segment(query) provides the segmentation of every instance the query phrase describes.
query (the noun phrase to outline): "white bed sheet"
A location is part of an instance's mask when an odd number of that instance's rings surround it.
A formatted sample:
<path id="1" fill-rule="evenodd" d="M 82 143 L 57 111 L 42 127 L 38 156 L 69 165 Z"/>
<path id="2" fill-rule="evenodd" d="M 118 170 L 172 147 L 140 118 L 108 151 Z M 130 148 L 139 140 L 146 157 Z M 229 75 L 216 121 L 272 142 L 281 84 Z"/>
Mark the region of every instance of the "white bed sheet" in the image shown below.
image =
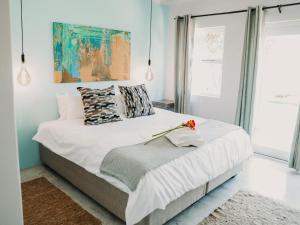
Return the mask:
<path id="1" fill-rule="evenodd" d="M 224 136 L 204 145 L 197 150 L 189 153 L 158 168 L 149 172 L 141 179 L 136 190 L 132 192 L 126 185 L 114 178 L 100 173 L 100 166 L 105 155 L 113 148 L 145 142 L 150 139 L 152 134 L 178 125 L 190 119 L 195 119 L 198 127 L 206 120 L 193 116 L 179 114 L 155 108 L 156 114 L 149 116 L 130 119 L 123 119 L 123 121 L 104 124 L 96 126 L 85 126 L 82 120 L 59 120 L 42 123 L 33 139 L 47 147 L 57 154 L 69 160 L 110 183 L 129 194 L 128 204 L 126 210 L 126 224 L 132 225 L 137 223 L 156 209 L 164 209 L 171 202 L 187 192 L 200 186 L 222 174 L 247 159 L 252 153 L 252 149 L 249 136 L 240 128 Z"/>

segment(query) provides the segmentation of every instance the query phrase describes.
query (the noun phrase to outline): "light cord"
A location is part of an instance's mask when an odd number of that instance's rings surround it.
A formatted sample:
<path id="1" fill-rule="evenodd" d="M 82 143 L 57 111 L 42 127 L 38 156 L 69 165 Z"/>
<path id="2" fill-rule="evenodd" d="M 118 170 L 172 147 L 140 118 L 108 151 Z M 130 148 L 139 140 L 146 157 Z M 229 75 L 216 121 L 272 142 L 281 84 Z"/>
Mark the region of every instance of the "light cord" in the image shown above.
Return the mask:
<path id="1" fill-rule="evenodd" d="M 23 20 L 23 0 L 20 0 L 21 10 L 21 38 L 22 48 L 21 46 L 22 50 L 22 53 L 21 58 L 23 64 L 25 62 L 24 47 L 24 35 Z"/>
<path id="2" fill-rule="evenodd" d="M 152 39 L 152 18 L 153 4 L 153 0 L 149 0 L 151 1 L 150 12 L 150 33 L 149 48 L 149 56 L 148 64 L 150 67 L 151 63 L 151 55 Z"/>

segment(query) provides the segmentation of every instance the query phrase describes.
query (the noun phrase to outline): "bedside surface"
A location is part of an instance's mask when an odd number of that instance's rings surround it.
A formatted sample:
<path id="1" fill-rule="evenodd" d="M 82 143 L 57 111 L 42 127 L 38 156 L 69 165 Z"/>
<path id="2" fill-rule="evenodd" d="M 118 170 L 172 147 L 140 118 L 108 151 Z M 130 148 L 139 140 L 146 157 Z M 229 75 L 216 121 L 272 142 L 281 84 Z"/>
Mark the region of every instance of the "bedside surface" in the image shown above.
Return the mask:
<path id="1" fill-rule="evenodd" d="M 173 100 L 172 100 L 162 99 L 164 100 L 154 101 L 152 102 L 154 107 L 155 107 L 168 110 L 173 111 L 174 111 L 174 106 L 175 104 Z"/>

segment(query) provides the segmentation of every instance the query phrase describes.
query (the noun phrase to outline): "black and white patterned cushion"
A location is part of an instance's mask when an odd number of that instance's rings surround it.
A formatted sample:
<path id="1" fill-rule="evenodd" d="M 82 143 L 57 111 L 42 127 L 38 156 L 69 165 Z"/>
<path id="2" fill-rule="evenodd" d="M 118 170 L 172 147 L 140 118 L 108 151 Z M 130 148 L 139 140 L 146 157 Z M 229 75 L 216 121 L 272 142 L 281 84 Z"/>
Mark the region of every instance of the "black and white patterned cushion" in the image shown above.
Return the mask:
<path id="1" fill-rule="evenodd" d="M 120 115 L 118 114 L 114 96 L 115 94 L 114 86 L 110 87 L 105 89 L 94 89 L 79 87 L 76 89 L 80 92 L 82 99 L 84 108 L 85 118 L 85 125 L 96 125 L 109 122 L 121 121 Z"/>
<path id="2" fill-rule="evenodd" d="M 151 115 L 155 113 L 154 110 L 152 103 L 150 100 L 148 93 L 144 84 L 140 85 L 127 87 L 125 86 L 119 86 L 119 89 L 124 99 L 124 100 L 126 107 L 126 115 L 128 118 L 132 118 L 142 116 Z"/>

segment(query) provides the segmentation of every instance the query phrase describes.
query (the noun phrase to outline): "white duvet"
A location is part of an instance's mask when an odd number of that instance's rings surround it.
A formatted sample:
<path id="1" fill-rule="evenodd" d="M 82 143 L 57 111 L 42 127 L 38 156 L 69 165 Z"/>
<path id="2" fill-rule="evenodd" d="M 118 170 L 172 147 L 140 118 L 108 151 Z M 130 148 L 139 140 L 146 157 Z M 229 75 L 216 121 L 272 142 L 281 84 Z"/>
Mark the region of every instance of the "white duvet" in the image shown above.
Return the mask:
<path id="1" fill-rule="evenodd" d="M 96 126 L 85 126 L 82 120 L 59 120 L 42 123 L 33 139 L 47 147 L 57 154 L 62 156 L 96 175 L 129 194 L 128 204 L 126 210 L 126 224 L 132 225 L 137 223 L 156 209 L 164 209 L 171 202 L 187 192 L 204 184 L 208 181 L 218 176 L 242 162 L 252 154 L 252 150 L 249 137 L 243 130 L 239 128 L 222 137 L 204 145 L 197 150 L 189 153 L 158 168 L 146 174 L 140 181 L 136 190 L 131 192 L 128 187 L 121 182 L 112 177 L 106 176 L 100 173 L 100 166 L 105 155 L 113 148 L 140 143 L 150 139 L 152 134 L 174 127 L 190 119 L 195 119 L 198 127 L 205 121 L 204 119 L 188 115 L 179 114 L 160 109 L 156 109 L 156 114 L 149 116 L 130 119 L 123 119 L 123 121 L 104 124 Z"/>

